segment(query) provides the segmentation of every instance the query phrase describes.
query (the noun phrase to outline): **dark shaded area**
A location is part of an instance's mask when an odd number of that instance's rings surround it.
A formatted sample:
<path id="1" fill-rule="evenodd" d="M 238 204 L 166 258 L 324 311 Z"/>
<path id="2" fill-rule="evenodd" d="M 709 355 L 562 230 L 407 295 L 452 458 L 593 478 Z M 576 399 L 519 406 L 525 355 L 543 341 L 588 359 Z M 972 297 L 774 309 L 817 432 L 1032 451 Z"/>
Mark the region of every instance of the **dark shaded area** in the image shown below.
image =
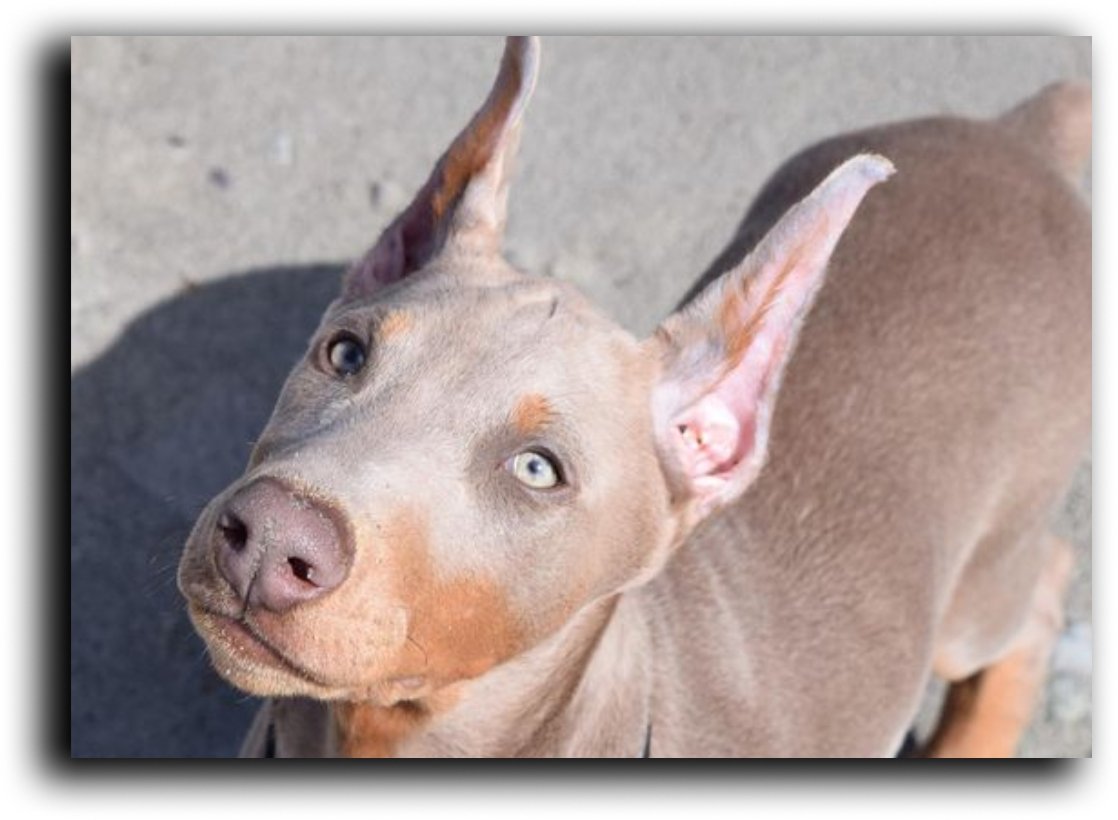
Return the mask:
<path id="1" fill-rule="evenodd" d="M 71 376 L 70 753 L 75 756 L 210 756 L 235 754 L 257 704 L 217 678 L 190 623 L 174 580 L 178 557 L 196 515 L 208 500 L 243 471 L 254 437 L 262 430 L 286 375 L 300 356 L 325 307 L 338 291 L 342 266 L 321 266 L 254 271 L 202 286 L 193 286 L 134 320 L 104 354 Z"/>
<path id="2" fill-rule="evenodd" d="M 65 402 L 60 369 L 56 371 L 52 363 L 62 360 L 56 322 L 63 312 L 62 302 L 71 291 L 63 286 L 65 266 L 55 226 L 64 223 L 63 206 L 69 195 L 69 175 L 61 172 L 69 125 L 70 56 L 69 40 L 54 39 L 42 43 L 35 70 L 38 110 L 35 122 L 36 129 L 38 186 L 32 195 L 38 230 L 36 242 L 42 267 L 33 278 L 36 315 L 33 324 L 39 331 L 33 343 L 44 365 L 35 371 L 41 380 L 30 398 L 37 403 L 33 436 L 42 453 L 29 472 L 35 483 L 39 507 L 34 513 L 34 528 L 42 539 L 42 547 L 36 551 L 39 586 L 35 611 L 28 620 L 41 627 L 46 660 L 30 672 L 37 675 L 33 689 L 46 692 L 44 748 L 49 756 L 64 755 L 69 745 L 63 702 L 64 663 L 63 659 L 64 632 L 59 601 L 64 586 L 61 517 L 52 503 L 61 491 L 53 485 L 66 471 L 60 431 Z"/>

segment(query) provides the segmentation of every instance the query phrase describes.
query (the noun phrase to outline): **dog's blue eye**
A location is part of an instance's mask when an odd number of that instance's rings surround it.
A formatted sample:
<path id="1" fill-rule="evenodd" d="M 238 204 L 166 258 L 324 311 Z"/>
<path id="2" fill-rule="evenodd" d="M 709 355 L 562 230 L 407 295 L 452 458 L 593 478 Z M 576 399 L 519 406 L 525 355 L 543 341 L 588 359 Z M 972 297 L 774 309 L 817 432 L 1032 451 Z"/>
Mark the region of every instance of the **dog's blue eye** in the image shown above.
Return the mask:
<path id="1" fill-rule="evenodd" d="M 533 451 L 526 451 L 518 454 L 509 460 L 507 467 L 520 482 L 534 489 L 547 489 L 557 486 L 560 482 L 559 470 L 553 461 L 543 454 Z"/>
<path id="2" fill-rule="evenodd" d="M 362 369 L 366 359 L 366 353 L 364 347 L 354 338 L 347 336 L 342 336 L 330 343 L 327 353 L 330 366 L 336 374 L 342 377 L 350 376 Z"/>

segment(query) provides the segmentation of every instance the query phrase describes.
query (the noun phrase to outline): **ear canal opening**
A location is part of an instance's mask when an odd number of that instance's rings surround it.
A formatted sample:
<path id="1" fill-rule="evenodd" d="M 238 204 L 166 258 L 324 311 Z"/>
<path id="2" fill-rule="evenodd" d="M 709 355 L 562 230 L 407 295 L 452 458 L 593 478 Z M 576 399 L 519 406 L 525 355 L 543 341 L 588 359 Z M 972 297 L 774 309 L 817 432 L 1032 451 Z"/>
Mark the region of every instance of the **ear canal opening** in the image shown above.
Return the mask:
<path id="1" fill-rule="evenodd" d="M 673 422 L 677 454 L 681 458 L 688 473 L 693 477 L 717 478 L 733 471 L 743 459 L 748 458 L 754 442 L 756 426 L 752 416 L 739 417 L 718 395 L 713 394 L 705 397 L 679 415 Z"/>

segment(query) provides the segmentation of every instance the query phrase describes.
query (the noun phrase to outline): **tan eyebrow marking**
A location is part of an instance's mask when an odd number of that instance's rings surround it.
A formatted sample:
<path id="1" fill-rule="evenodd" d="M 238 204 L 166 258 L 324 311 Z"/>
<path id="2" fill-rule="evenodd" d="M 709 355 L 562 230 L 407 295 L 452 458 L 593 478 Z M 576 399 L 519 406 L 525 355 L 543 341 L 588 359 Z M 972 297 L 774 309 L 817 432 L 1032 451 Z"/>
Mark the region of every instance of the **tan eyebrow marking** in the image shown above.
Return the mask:
<path id="1" fill-rule="evenodd" d="M 550 404 L 544 396 L 536 393 L 531 393 L 523 396 L 518 402 L 511 415 L 512 424 L 519 433 L 526 434 L 538 431 L 547 425 L 554 416 L 554 412 Z"/>
<path id="2" fill-rule="evenodd" d="M 411 315 L 401 310 L 393 310 L 385 315 L 377 329 L 377 334 L 381 341 L 387 341 L 406 333 L 414 325 Z"/>

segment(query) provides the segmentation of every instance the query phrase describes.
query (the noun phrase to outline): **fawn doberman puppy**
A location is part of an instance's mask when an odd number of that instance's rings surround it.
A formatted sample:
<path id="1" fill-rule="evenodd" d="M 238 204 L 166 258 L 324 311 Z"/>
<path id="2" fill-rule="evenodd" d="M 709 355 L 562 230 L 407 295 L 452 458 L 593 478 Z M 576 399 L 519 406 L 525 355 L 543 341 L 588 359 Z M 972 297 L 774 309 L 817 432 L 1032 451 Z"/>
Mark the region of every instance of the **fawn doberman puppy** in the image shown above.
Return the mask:
<path id="1" fill-rule="evenodd" d="M 997 120 L 927 119 L 848 134 L 812 147 L 787 163 L 765 187 L 727 250 L 650 338 L 639 340 L 603 315 L 569 283 L 518 272 L 500 255 L 508 186 L 524 110 L 536 80 L 539 45 L 533 38 L 509 38 L 493 91 L 409 205 L 351 270 L 285 385 L 245 473 L 206 507 L 187 542 L 178 581 L 217 671 L 245 692 L 268 697 L 242 750 L 248 756 L 890 756 L 898 752 L 933 673 L 952 682 L 939 725 L 923 751 L 932 756 L 1009 756 L 1027 724 L 1060 623 L 1071 550 L 1048 532 L 1049 517 L 1089 445 L 1091 380 L 1090 216 L 1075 186 L 1090 154 L 1090 97 L 1083 85 L 1055 85 Z"/>

